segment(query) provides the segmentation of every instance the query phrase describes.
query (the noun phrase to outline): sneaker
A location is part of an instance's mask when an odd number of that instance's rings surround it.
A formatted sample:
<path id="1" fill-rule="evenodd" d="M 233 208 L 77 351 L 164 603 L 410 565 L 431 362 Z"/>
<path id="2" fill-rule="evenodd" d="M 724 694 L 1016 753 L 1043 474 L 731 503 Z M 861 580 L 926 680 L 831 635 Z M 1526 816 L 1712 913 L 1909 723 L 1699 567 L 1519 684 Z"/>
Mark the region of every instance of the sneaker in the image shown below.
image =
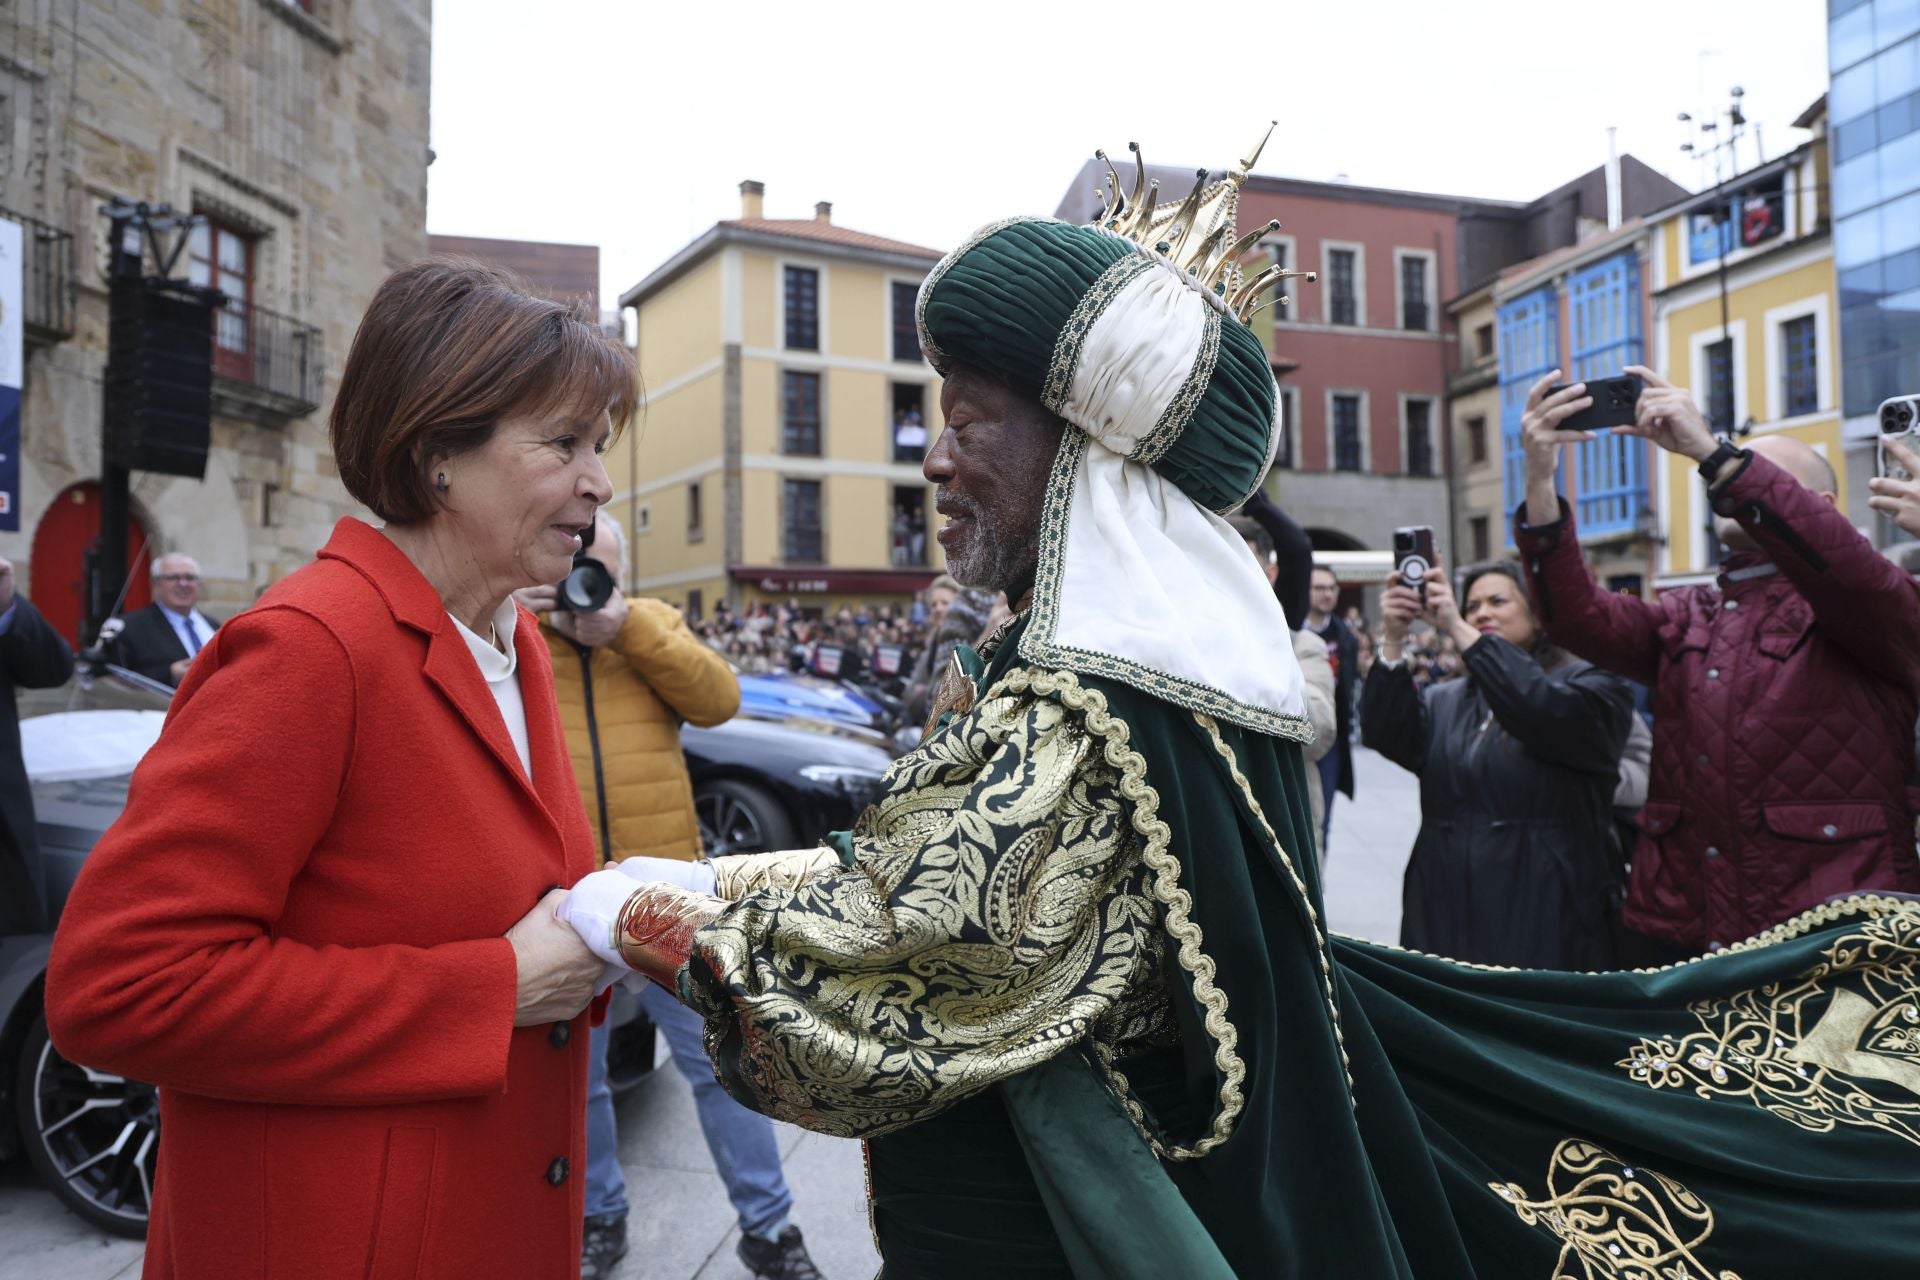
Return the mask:
<path id="1" fill-rule="evenodd" d="M 743 1233 L 737 1245 L 738 1256 L 758 1280 L 825 1280 L 811 1259 L 805 1247 L 801 1231 L 797 1226 L 789 1225 L 781 1231 L 777 1239 L 767 1239 Z"/>
<path id="2" fill-rule="evenodd" d="M 590 1216 L 585 1218 L 581 1264 L 581 1280 L 609 1280 L 616 1266 L 628 1251 L 626 1216 L 620 1215 Z"/>

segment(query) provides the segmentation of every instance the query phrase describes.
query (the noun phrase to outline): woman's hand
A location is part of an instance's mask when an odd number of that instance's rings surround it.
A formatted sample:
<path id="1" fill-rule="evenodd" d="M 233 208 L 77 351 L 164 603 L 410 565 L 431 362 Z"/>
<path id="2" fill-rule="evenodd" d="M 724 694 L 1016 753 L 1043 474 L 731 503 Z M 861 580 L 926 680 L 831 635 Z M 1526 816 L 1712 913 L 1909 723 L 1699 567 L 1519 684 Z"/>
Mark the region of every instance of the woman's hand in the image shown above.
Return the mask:
<path id="1" fill-rule="evenodd" d="M 1383 594 L 1381 608 L 1381 657 L 1391 661 L 1398 660 L 1410 623 L 1421 615 L 1424 606 L 1420 592 L 1405 585 L 1396 572 Z"/>
<path id="2" fill-rule="evenodd" d="M 1459 609 L 1457 599 L 1441 558 L 1436 554 L 1433 564 L 1425 578 L 1426 616 L 1441 633 L 1452 637 L 1457 648 L 1463 652 L 1480 639 L 1480 633 L 1466 622 Z"/>
<path id="3" fill-rule="evenodd" d="M 505 934 L 515 953 L 517 977 L 514 1026 L 530 1026 L 570 1020 L 584 1010 L 603 985 L 604 964 L 569 925 L 557 918 L 556 910 L 567 894 L 558 888 L 546 896 Z"/>

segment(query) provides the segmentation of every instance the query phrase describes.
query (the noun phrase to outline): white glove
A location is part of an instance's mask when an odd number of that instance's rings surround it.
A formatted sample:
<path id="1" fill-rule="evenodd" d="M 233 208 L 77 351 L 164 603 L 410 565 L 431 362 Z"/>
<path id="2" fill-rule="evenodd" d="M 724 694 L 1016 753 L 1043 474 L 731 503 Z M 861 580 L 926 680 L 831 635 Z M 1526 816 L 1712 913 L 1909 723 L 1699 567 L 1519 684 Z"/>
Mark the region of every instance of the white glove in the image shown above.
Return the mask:
<path id="1" fill-rule="evenodd" d="M 710 864 L 651 857 L 633 857 L 593 873 L 576 883 L 556 909 L 556 916 L 573 927 L 594 954 L 623 973 L 632 972 L 622 959 L 613 928 L 621 909 L 643 883 L 666 883 L 695 892 L 712 894 L 717 884 Z"/>

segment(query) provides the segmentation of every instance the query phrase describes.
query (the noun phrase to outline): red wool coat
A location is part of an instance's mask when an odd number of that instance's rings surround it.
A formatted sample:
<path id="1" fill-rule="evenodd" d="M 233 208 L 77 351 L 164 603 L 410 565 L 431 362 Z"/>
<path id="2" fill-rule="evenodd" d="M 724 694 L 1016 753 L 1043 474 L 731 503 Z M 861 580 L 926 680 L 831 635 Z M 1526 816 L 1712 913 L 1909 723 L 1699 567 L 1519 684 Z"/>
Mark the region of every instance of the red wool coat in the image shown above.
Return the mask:
<path id="1" fill-rule="evenodd" d="M 591 871 L 595 850 L 561 734 L 547 652 L 532 615 L 521 610 L 515 640 L 533 764 L 529 786 L 491 694 L 437 594 L 406 558 L 374 528 L 347 518 L 313 564 L 286 579 L 208 642 L 176 696 L 164 733 L 134 775 L 125 812 L 92 853 L 66 906 L 50 961 L 45 1004 L 54 1041 L 73 1060 L 161 1085 L 162 1134 L 145 1278 L 570 1279 L 578 1274 L 583 1206 L 586 1021 L 514 1029 L 516 962 L 503 934 L 549 889 Z"/>
<path id="2" fill-rule="evenodd" d="M 1837 509 L 1764 457 L 1754 456 L 1715 499 L 1716 509 L 1739 520 L 1760 548 L 1746 566 L 1761 575 L 1724 574 L 1717 584 L 1675 589 L 1650 602 L 1600 591 L 1581 553 L 1571 516 L 1536 530 L 1516 516 L 1516 538 L 1544 621 L 1554 641 L 1584 659 L 1654 687 L 1653 768 L 1623 918 L 1634 929 L 1696 951 L 1733 944 L 1843 892 L 1920 889 L 1908 779 L 1913 767 L 1916 690 L 1920 688 L 1920 586 L 1872 549 Z"/>

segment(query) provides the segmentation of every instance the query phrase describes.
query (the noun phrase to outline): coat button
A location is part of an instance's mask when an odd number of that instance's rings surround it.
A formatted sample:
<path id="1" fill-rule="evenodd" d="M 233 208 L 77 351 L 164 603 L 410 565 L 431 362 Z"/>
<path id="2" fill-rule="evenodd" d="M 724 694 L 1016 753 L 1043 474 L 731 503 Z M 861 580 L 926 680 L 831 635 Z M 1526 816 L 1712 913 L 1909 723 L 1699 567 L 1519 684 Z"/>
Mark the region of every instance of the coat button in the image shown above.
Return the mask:
<path id="1" fill-rule="evenodd" d="M 1707 944 L 1707 952 L 1717 952 L 1724 949 L 1724 944 L 1717 940 L 1710 940 Z"/>
<path id="2" fill-rule="evenodd" d="M 1825 837 L 1832 838 L 1839 834 L 1839 830 L 1837 826 L 1833 824 L 1828 824 L 1822 827 L 1822 833 Z"/>
<path id="3" fill-rule="evenodd" d="M 1706 676 L 1710 679 L 1718 679 L 1720 674 L 1717 668 L 1709 669 Z"/>
<path id="4" fill-rule="evenodd" d="M 1727 610 L 1733 610 L 1738 608 L 1738 600 L 1729 600 L 1724 603 L 1723 608 Z"/>
<path id="5" fill-rule="evenodd" d="M 569 1044 L 571 1032 L 570 1023 L 564 1022 L 557 1022 L 551 1026 L 548 1039 L 551 1045 L 557 1049 L 564 1048 Z"/>
<path id="6" fill-rule="evenodd" d="M 568 1160 L 564 1156 L 553 1160 L 546 1172 L 546 1180 L 555 1187 L 561 1186 L 567 1179 L 570 1168 Z"/>
<path id="7" fill-rule="evenodd" d="M 1702 768 L 1709 767 L 1711 762 L 1710 756 L 1704 753 L 1698 756 L 1697 761 L 1698 765 Z"/>
<path id="8" fill-rule="evenodd" d="M 1710 846 L 1705 849 L 1705 856 L 1708 858 L 1717 858 L 1720 852 L 1716 847 Z"/>

